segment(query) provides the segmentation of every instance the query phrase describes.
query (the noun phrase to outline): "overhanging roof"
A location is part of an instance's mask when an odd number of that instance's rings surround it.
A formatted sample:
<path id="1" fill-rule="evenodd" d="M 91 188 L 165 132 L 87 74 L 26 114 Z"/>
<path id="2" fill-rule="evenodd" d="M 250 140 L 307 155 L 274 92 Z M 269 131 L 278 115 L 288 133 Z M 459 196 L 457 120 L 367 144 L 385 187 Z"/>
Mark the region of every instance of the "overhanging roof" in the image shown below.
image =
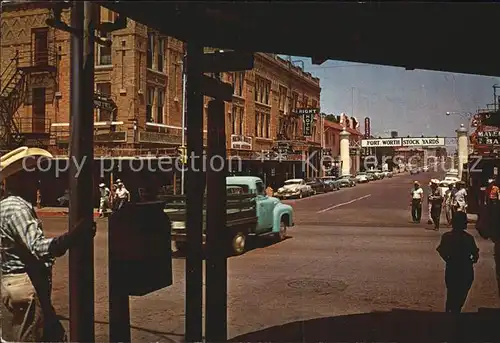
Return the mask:
<path id="1" fill-rule="evenodd" d="M 414 69 L 436 70 L 494 76 L 500 76 L 500 65 L 498 59 L 500 4 L 490 3 L 447 3 L 377 2 L 242 2 L 159 2 L 133 1 L 98 2 L 102 5 L 169 35 L 188 42 L 194 40 L 205 46 L 252 51 L 268 52 L 298 56 L 316 56 L 330 59 L 404 67 Z"/>

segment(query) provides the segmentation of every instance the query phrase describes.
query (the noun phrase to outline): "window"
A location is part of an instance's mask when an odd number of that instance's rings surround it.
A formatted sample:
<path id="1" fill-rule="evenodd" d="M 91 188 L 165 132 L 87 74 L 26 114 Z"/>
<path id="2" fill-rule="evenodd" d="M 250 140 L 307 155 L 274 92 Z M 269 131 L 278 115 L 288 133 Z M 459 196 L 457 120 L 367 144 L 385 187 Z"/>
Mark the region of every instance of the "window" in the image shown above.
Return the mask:
<path id="1" fill-rule="evenodd" d="M 151 32 L 148 33 L 147 52 L 147 68 L 153 69 L 154 47 L 154 34 Z"/>
<path id="2" fill-rule="evenodd" d="M 261 113 L 260 118 L 260 137 L 265 137 L 265 127 L 266 121 L 265 114 L 263 113 Z"/>
<path id="3" fill-rule="evenodd" d="M 160 124 L 163 124 L 164 113 L 164 109 L 165 91 L 162 89 L 158 89 L 157 92 L 157 120 L 156 122 Z"/>
<path id="4" fill-rule="evenodd" d="M 239 119 L 239 134 L 242 135 L 244 134 L 244 109 L 243 107 L 239 107 L 239 116 L 238 121 Z"/>
<path id="5" fill-rule="evenodd" d="M 234 72 L 232 76 L 232 83 L 234 90 L 234 95 L 241 96 L 239 97 L 244 97 L 244 84 L 245 72 Z"/>
<path id="6" fill-rule="evenodd" d="M 294 92 L 293 91 L 292 97 L 293 101 L 292 99 L 292 109 L 295 113 L 298 107 L 298 93 Z"/>
<path id="7" fill-rule="evenodd" d="M 265 188 L 262 182 L 257 182 L 256 185 L 256 191 L 257 195 L 265 195 Z"/>
<path id="8" fill-rule="evenodd" d="M 309 103 L 309 99 L 305 94 L 303 97 L 303 107 L 307 108 Z"/>
<path id="9" fill-rule="evenodd" d="M 240 106 L 233 105 L 230 118 L 231 122 L 231 128 L 232 134 L 236 134 L 243 135 L 244 129 L 244 123 L 243 125 L 244 117 L 244 108 Z"/>
<path id="10" fill-rule="evenodd" d="M 318 108 L 318 105 L 317 100 L 313 99 L 312 102 L 312 108 Z"/>
<path id="11" fill-rule="evenodd" d="M 237 107 L 234 105 L 233 105 L 231 113 L 231 132 L 232 134 L 236 134 L 237 122 Z"/>
<path id="12" fill-rule="evenodd" d="M 153 112 L 154 92 L 154 88 L 152 87 L 148 87 L 147 90 L 147 99 L 146 108 L 146 121 L 148 122 L 152 122 L 153 120 Z"/>
<path id="13" fill-rule="evenodd" d="M 48 56 L 49 52 L 48 45 L 48 28 L 41 28 L 39 29 L 34 29 L 32 30 L 34 38 L 34 59 L 35 65 L 48 65 Z"/>
<path id="14" fill-rule="evenodd" d="M 105 83 L 97 83 L 96 86 L 96 93 L 104 97 L 111 97 L 111 85 L 110 81 Z M 112 112 L 104 109 L 97 109 L 97 121 L 112 121 Z"/>
<path id="15" fill-rule="evenodd" d="M 280 111 L 284 111 L 286 107 L 287 92 L 287 88 L 283 87 L 284 86 L 279 86 L 279 94 L 278 107 Z"/>
<path id="16" fill-rule="evenodd" d="M 256 102 L 268 105 L 270 104 L 271 81 L 258 77 L 256 77 L 255 88 L 255 100 Z"/>
<path id="17" fill-rule="evenodd" d="M 45 132 L 46 110 L 46 88 L 32 88 L 32 100 L 33 98 L 32 107 L 32 132 Z"/>
<path id="18" fill-rule="evenodd" d="M 111 46 L 106 46 L 99 44 L 97 46 L 97 65 L 112 65 L 112 51 Z M 111 41 L 111 33 L 107 33 L 105 37 L 107 41 Z"/>
<path id="19" fill-rule="evenodd" d="M 257 137 L 261 136 L 259 134 L 259 126 L 260 128 L 259 123 L 260 115 L 257 111 L 255 114 L 255 136 Z"/>
<path id="20" fill-rule="evenodd" d="M 266 114 L 265 119 L 266 119 L 265 136 L 266 138 L 270 138 L 270 114 Z"/>
<path id="21" fill-rule="evenodd" d="M 157 67 L 158 71 L 163 72 L 165 72 L 164 67 L 165 69 L 164 59 L 165 61 L 165 39 L 160 37 L 158 46 L 157 63 Z"/>

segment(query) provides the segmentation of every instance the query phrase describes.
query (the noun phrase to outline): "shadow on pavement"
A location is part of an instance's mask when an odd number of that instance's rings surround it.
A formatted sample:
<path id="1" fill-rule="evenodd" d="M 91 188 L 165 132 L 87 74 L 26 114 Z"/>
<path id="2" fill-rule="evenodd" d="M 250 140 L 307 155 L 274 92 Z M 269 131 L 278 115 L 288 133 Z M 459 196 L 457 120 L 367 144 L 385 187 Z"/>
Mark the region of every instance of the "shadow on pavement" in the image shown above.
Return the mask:
<path id="1" fill-rule="evenodd" d="M 242 335 L 229 340 L 233 342 L 500 342 L 500 309 L 481 309 L 475 313 L 465 313 L 455 316 L 445 313 L 394 309 L 387 312 L 377 312 L 315 319 L 290 323 Z"/>

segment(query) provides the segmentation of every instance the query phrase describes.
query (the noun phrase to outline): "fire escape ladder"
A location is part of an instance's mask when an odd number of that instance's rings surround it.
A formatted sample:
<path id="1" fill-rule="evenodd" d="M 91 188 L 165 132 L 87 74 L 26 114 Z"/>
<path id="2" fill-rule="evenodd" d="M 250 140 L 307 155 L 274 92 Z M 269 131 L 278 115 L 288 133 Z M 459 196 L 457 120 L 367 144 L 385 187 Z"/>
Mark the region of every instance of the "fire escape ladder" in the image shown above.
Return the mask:
<path id="1" fill-rule="evenodd" d="M 0 130 L 0 146 L 11 148 L 22 145 L 23 139 L 18 126 L 16 122 L 15 115 L 20 107 L 24 102 L 26 94 L 26 73 L 22 70 L 18 68 L 18 52 L 16 55 L 11 61 L 0 77 L 3 80 L 9 80 L 2 87 L 0 94 L 0 123 L 2 127 Z"/>

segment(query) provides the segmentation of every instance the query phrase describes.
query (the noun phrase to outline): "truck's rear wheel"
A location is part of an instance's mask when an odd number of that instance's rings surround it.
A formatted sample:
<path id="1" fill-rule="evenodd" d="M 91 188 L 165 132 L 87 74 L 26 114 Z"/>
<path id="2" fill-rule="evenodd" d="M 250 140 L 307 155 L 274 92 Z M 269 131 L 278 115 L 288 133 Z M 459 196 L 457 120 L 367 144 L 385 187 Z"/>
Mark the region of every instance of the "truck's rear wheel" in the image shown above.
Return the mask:
<path id="1" fill-rule="evenodd" d="M 236 255 L 240 255 L 244 253 L 246 249 L 247 238 L 245 234 L 241 232 L 237 232 L 233 237 L 231 241 L 231 251 Z"/>
<path id="2" fill-rule="evenodd" d="M 175 247 L 177 250 L 178 251 L 182 253 L 183 252 L 187 251 L 187 243 L 185 242 L 179 241 L 175 241 Z"/>

